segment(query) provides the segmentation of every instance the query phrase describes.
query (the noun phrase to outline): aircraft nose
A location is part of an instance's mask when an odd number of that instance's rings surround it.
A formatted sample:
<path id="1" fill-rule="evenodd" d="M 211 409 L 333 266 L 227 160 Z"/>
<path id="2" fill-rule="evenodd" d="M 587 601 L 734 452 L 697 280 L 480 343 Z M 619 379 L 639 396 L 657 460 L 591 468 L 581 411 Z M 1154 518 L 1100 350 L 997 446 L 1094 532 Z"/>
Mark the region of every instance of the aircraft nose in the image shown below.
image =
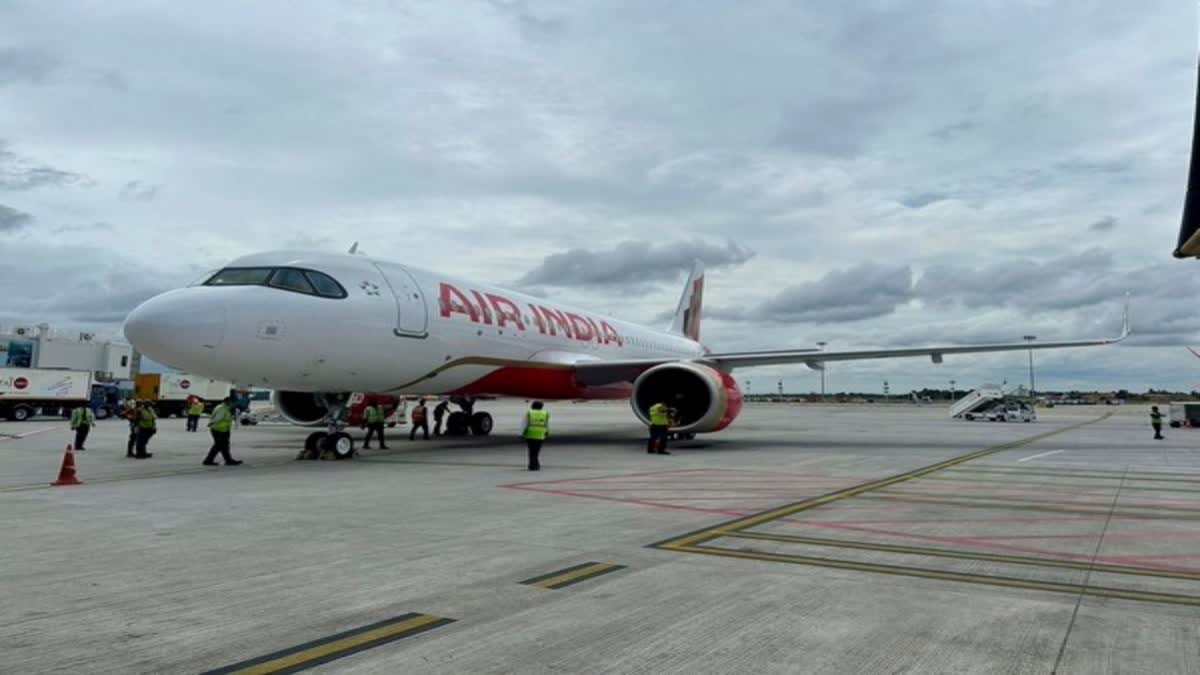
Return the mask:
<path id="1" fill-rule="evenodd" d="M 215 361 L 216 351 L 224 337 L 226 325 L 226 310 L 223 302 L 216 300 L 203 289 L 188 288 L 169 292 L 152 298 L 135 308 L 125 320 L 124 333 L 129 343 L 142 353 L 157 361 L 173 366 L 198 370 Z"/>

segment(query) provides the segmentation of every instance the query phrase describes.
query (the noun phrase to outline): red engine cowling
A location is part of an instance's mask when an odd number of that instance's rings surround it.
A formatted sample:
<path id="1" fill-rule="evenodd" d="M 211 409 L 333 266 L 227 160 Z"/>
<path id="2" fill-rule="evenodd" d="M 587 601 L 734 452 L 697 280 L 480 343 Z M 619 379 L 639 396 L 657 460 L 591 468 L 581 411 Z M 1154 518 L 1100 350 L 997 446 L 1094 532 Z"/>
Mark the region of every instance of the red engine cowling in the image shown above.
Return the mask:
<path id="1" fill-rule="evenodd" d="M 645 423 L 649 423 L 649 407 L 660 401 L 676 411 L 677 422 L 671 429 L 680 432 L 708 432 L 719 431 L 732 423 L 741 410 L 743 402 L 742 393 L 731 375 L 708 366 L 687 362 L 677 362 L 658 365 L 643 372 L 634 382 L 631 404 L 636 415 Z"/>

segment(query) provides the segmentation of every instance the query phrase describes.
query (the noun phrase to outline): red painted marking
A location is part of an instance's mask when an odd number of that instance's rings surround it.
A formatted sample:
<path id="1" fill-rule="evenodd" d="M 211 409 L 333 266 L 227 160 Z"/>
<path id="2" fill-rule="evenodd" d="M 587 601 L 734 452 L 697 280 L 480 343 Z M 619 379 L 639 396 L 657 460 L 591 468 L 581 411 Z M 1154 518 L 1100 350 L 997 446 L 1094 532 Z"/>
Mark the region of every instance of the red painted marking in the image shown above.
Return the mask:
<path id="1" fill-rule="evenodd" d="M 23 390 L 27 388 L 29 384 L 29 380 L 24 377 L 18 377 L 13 380 L 13 385 L 16 390 Z"/>
<path id="2" fill-rule="evenodd" d="M 447 319 L 453 314 L 464 314 L 473 322 L 480 322 L 480 311 L 458 288 L 442 281 L 439 285 L 439 298 L 440 316 Z"/>
<path id="3" fill-rule="evenodd" d="M 539 368 L 516 366 L 505 366 L 497 369 L 470 384 L 451 392 L 455 395 L 504 395 L 525 398 L 558 399 L 621 400 L 630 398 L 632 386 L 627 383 L 589 387 L 577 384 L 573 371 L 568 368 Z"/>

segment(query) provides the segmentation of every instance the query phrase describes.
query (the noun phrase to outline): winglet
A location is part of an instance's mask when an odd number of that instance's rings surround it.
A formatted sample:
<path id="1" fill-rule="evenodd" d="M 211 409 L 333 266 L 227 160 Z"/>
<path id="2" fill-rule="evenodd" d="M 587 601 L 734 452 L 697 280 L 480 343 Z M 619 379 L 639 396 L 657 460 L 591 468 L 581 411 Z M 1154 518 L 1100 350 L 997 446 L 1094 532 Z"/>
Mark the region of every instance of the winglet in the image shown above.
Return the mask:
<path id="1" fill-rule="evenodd" d="M 1200 352 L 1198 352 L 1190 347 L 1185 348 L 1195 356 L 1199 358 L 1200 358 Z"/>
<path id="2" fill-rule="evenodd" d="M 1130 317 L 1130 293 L 1127 292 L 1123 313 L 1121 334 L 1118 340 L 1123 340 L 1132 333 L 1132 329 Z"/>
<path id="3" fill-rule="evenodd" d="M 347 254 L 353 255 L 357 253 L 358 246 L 359 242 L 355 241 L 349 249 Z"/>

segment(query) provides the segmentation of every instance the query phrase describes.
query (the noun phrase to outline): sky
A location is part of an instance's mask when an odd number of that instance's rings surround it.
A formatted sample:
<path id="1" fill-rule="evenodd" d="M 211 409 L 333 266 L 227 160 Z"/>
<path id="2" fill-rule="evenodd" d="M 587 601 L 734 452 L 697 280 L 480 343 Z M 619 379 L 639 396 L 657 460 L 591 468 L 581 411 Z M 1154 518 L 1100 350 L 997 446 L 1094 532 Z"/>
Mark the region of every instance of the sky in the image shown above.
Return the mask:
<path id="1" fill-rule="evenodd" d="M 0 323 L 82 328 L 116 336 L 125 313 L 157 292 L 184 285 L 239 255 L 278 247 L 342 251 L 355 241 L 370 255 L 538 293 L 625 319 L 666 325 L 693 257 L 707 263 L 703 340 L 716 351 L 808 347 L 822 340 L 832 349 L 1098 337 L 1117 333 L 1123 296 L 1129 292 L 1136 335 L 1121 346 L 1037 353 L 1037 387 L 1200 389 L 1200 362 L 1183 348 L 1200 342 L 1200 266 L 1172 258 L 1185 187 L 1196 81 L 1196 6 L 1176 0 L 888 0 L 781 2 L 512 0 L 201 3 L 110 1 L 55 3 L 1 0 L 0 16 Z M 1027 381 L 1027 354 L 1019 353 L 833 364 L 826 375 L 827 391 L 909 389 Z M 819 374 L 798 366 L 738 371 L 752 392 L 814 390 Z"/>

